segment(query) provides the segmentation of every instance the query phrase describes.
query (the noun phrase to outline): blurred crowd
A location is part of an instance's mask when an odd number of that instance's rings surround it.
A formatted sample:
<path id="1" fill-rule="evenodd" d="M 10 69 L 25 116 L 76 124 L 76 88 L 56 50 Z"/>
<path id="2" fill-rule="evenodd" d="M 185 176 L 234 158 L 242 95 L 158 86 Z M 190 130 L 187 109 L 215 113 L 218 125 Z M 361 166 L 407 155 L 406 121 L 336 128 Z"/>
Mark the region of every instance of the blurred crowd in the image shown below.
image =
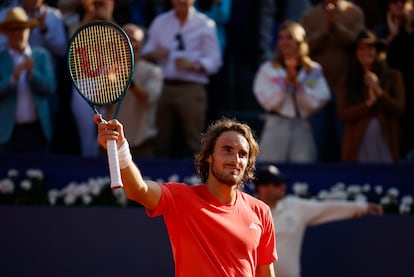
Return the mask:
<path id="1" fill-rule="evenodd" d="M 126 134 L 133 154 L 138 157 L 191 158 L 199 149 L 201 134 L 210 123 L 222 116 L 239 117 L 255 130 L 261 150 L 257 160 L 268 162 L 321 162 L 392 163 L 414 161 L 414 32 L 413 0 L 313 0 L 288 1 L 284 0 L 78 0 L 5 0 L 0 5 L 0 123 L 0 153 L 75 155 L 86 157 L 105 155 L 96 142 L 96 127 L 92 121 L 93 111 L 73 86 L 67 66 L 67 53 L 71 37 L 80 26 L 96 20 L 112 21 L 122 27 L 130 39 L 135 57 L 135 70 L 118 118 L 125 124 Z M 98 109 L 107 120 L 114 116 L 114 105 Z"/>

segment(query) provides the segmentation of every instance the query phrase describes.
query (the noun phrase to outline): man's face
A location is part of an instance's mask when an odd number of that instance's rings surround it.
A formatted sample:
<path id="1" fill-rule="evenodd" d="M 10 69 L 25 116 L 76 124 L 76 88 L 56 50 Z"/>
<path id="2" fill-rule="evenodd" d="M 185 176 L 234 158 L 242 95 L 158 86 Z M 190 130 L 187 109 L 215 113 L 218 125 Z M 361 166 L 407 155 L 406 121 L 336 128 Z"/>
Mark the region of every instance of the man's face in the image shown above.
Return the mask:
<path id="1" fill-rule="evenodd" d="M 21 0 L 22 7 L 27 11 L 33 11 L 38 8 L 43 4 L 43 0 Z"/>
<path id="2" fill-rule="evenodd" d="M 193 6 L 195 0 L 171 0 L 172 5 L 177 13 L 187 13 L 189 9 L 189 8 Z"/>
<path id="3" fill-rule="evenodd" d="M 113 16 L 114 8 L 114 0 L 82 0 L 82 5 L 88 13 L 93 14 L 93 19 L 96 20 L 106 20 L 111 21 Z"/>
<path id="4" fill-rule="evenodd" d="M 279 184 L 269 183 L 271 184 L 266 184 L 257 186 L 256 188 L 258 196 L 260 199 L 267 203 L 274 203 L 280 200 L 285 197 L 286 191 L 286 184 L 282 183 L 283 184 Z"/>
<path id="5" fill-rule="evenodd" d="M 134 54 L 139 54 L 143 45 L 144 35 L 143 31 L 140 29 L 138 29 L 130 27 L 126 27 L 124 30 L 129 38 L 133 49 L 134 50 Z"/>
<path id="6" fill-rule="evenodd" d="M 218 137 L 215 145 L 213 154 L 208 157 L 207 161 L 210 165 L 209 180 L 213 179 L 215 181 L 230 186 L 238 185 L 242 181 L 249 159 L 249 146 L 245 137 L 239 133 L 234 131 L 226 131 Z"/>
<path id="7" fill-rule="evenodd" d="M 6 28 L 6 34 L 10 48 L 11 48 L 18 51 L 23 51 L 27 46 L 30 33 L 30 29 L 23 24 L 19 23 L 10 23 Z"/>

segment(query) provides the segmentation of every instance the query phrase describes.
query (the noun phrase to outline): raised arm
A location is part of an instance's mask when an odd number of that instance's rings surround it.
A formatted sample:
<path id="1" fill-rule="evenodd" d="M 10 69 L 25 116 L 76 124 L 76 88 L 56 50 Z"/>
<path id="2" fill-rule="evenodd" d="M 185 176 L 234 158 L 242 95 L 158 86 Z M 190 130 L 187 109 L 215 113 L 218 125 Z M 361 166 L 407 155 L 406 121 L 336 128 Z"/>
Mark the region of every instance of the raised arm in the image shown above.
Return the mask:
<path id="1" fill-rule="evenodd" d="M 129 146 L 125 137 L 122 124 L 117 120 L 114 119 L 109 121 L 103 120 L 101 115 L 94 115 L 94 121 L 98 127 L 98 133 L 97 140 L 100 145 L 106 149 L 106 142 L 109 140 L 117 140 L 119 162 L 120 160 L 121 175 L 124 186 L 123 188 L 128 198 L 141 204 L 149 210 L 154 210 L 160 201 L 161 195 L 161 187 L 159 183 L 151 181 L 144 181 L 141 172 L 133 161 L 130 153 Z"/>

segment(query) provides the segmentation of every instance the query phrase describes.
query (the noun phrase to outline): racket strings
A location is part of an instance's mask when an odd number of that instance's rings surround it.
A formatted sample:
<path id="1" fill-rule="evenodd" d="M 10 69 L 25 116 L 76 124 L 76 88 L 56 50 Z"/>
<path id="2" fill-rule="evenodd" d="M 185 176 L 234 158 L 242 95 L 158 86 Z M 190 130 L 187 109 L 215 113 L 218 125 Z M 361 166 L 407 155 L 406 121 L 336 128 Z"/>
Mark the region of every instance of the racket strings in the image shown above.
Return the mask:
<path id="1" fill-rule="evenodd" d="M 80 31 L 73 41 L 70 50 L 70 61 L 71 73 L 78 89 L 88 100 L 98 105 L 102 105 L 115 102 L 124 91 L 128 84 L 132 61 L 131 56 L 131 51 L 126 37 L 114 28 L 106 25 L 95 25 Z"/>

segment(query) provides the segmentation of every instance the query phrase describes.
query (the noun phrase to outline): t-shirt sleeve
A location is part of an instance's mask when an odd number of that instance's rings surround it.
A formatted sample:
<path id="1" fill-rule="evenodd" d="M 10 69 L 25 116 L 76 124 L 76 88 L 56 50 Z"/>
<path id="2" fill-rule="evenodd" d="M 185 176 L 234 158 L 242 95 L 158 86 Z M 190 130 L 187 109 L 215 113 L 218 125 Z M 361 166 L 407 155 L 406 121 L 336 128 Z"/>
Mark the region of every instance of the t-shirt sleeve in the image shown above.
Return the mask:
<path id="1" fill-rule="evenodd" d="M 146 209 L 146 212 L 149 217 L 157 217 L 163 215 L 165 208 L 164 208 L 167 204 L 170 198 L 171 200 L 173 193 L 171 189 L 171 184 L 161 184 L 162 193 L 161 196 L 160 200 L 156 208 L 153 210 Z"/>
<path id="2" fill-rule="evenodd" d="M 272 263 L 278 260 L 278 257 L 276 249 L 276 239 L 274 225 L 271 213 L 270 208 L 266 206 L 263 210 L 262 227 L 263 225 L 263 233 L 260 240 L 258 251 L 258 265 L 264 265 Z"/>

